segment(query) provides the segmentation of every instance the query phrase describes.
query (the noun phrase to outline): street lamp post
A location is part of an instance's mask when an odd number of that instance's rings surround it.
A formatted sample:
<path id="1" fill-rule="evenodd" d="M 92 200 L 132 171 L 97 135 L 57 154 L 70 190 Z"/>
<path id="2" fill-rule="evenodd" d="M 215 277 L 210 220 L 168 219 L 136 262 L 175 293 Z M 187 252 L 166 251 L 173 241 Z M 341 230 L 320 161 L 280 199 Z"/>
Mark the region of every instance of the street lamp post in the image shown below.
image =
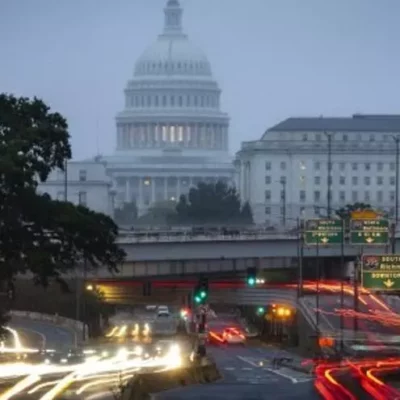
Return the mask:
<path id="1" fill-rule="evenodd" d="M 399 178 L 400 178 L 399 174 L 399 170 L 400 142 L 400 136 L 398 135 L 396 136 L 392 136 L 396 144 L 395 160 L 396 166 L 395 175 L 396 173 L 395 182 L 395 222 L 393 231 L 392 246 L 392 253 L 395 254 L 396 250 L 396 235 L 399 213 L 399 183 L 400 185 Z"/>
<path id="2" fill-rule="evenodd" d="M 286 227 L 286 179 L 281 178 L 280 182 L 282 186 L 281 201 L 282 199 L 282 223 L 283 227 Z"/>
<path id="3" fill-rule="evenodd" d="M 328 151 L 327 180 L 327 210 L 328 218 L 331 218 L 331 193 L 332 179 L 331 175 L 332 169 L 332 164 L 331 160 L 332 152 L 332 136 L 333 134 L 328 132 L 324 132 L 328 140 Z"/>
<path id="4" fill-rule="evenodd" d="M 64 162 L 64 201 L 67 202 L 68 198 L 68 173 L 67 169 L 68 167 L 68 162 L 67 157 Z"/>

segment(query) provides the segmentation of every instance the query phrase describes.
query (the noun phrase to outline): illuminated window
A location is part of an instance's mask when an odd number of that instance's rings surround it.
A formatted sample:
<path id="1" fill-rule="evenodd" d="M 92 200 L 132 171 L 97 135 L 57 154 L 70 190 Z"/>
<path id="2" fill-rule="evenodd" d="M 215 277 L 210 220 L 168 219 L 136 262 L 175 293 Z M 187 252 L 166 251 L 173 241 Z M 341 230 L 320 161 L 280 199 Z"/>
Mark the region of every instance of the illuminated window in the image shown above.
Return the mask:
<path id="1" fill-rule="evenodd" d="M 178 129 L 178 141 L 181 142 L 183 141 L 183 126 L 179 126 Z"/>
<path id="2" fill-rule="evenodd" d="M 176 140 L 175 129 L 175 126 L 171 126 L 170 129 L 170 140 L 173 144 Z"/>
<path id="3" fill-rule="evenodd" d="M 300 161 L 300 168 L 301 170 L 305 170 L 306 169 L 306 165 L 304 161 Z"/>
<path id="4" fill-rule="evenodd" d="M 162 139 L 165 143 L 167 140 L 167 128 L 166 126 L 162 126 Z"/>
<path id="5" fill-rule="evenodd" d="M 146 178 L 143 183 L 144 183 L 145 186 L 150 186 L 151 182 L 150 178 Z"/>

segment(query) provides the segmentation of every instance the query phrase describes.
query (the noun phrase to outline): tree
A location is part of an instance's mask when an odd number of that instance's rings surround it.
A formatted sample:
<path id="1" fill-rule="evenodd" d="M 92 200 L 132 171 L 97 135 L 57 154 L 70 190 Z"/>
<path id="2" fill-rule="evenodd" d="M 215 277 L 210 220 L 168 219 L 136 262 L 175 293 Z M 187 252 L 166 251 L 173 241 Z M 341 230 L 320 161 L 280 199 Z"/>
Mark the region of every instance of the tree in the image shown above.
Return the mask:
<path id="1" fill-rule="evenodd" d="M 137 207 L 135 202 L 131 202 L 127 203 L 124 203 L 122 207 L 118 208 L 114 211 L 114 218 L 117 224 L 120 225 L 133 225 L 136 221 L 138 216 L 138 212 Z"/>
<path id="2" fill-rule="evenodd" d="M 199 183 L 197 187 L 190 189 L 188 196 L 181 196 L 176 208 L 177 216 L 177 220 L 181 223 L 186 223 L 198 225 L 211 224 L 236 224 L 240 223 L 247 224 L 252 224 L 252 214 L 250 204 L 245 204 L 241 209 L 240 199 L 236 190 L 234 187 L 230 187 L 225 183 L 220 181 L 214 184 L 212 183 Z"/>
<path id="3" fill-rule="evenodd" d="M 1 94 L 0 101 L 0 281 L 10 282 L 20 273 L 32 272 L 36 282 L 47 286 L 49 279 L 63 283 L 63 274 L 69 272 L 85 260 L 89 268 L 104 265 L 115 271 L 126 255 L 115 243 L 119 230 L 109 216 L 94 212 L 82 206 L 76 206 L 70 203 L 52 200 L 47 194 L 37 194 L 37 187 L 40 182 L 45 182 L 51 171 L 57 168 L 63 170 L 66 160 L 71 158 L 71 153 L 67 122 L 59 113 L 51 113 L 49 107 L 42 101 L 36 98 L 32 100 Z"/>
<path id="4" fill-rule="evenodd" d="M 153 225 L 164 226 L 172 224 L 176 221 L 176 201 L 162 201 L 153 204 L 149 209 L 147 213 L 143 215 L 137 220 L 137 224 L 144 225 Z"/>

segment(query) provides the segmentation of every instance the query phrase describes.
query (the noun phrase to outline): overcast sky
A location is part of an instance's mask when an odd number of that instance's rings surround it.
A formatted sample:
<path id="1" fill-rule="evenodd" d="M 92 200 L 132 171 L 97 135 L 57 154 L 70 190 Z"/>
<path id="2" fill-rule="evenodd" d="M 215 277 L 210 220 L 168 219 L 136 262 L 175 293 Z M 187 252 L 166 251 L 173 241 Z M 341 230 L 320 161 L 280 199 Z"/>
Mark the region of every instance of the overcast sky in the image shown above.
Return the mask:
<path id="1" fill-rule="evenodd" d="M 373 113 L 399 113 L 400 65 L 399 41 L 400 37 L 400 0 L 181 0 L 184 10 L 184 28 L 193 42 L 203 48 L 212 64 L 214 75 L 223 90 L 222 106 L 231 116 L 230 141 L 231 152 L 237 151 L 241 141 L 258 139 L 268 127 L 290 116 L 349 115 L 356 112 Z M 115 114 L 123 108 L 123 90 L 128 79 L 132 77 L 135 60 L 162 30 L 164 0 L 0 0 L 0 91 L 27 96 L 37 95 L 68 118 L 72 139 L 74 159 L 86 158 L 97 153 L 111 154 L 115 147 Z"/>

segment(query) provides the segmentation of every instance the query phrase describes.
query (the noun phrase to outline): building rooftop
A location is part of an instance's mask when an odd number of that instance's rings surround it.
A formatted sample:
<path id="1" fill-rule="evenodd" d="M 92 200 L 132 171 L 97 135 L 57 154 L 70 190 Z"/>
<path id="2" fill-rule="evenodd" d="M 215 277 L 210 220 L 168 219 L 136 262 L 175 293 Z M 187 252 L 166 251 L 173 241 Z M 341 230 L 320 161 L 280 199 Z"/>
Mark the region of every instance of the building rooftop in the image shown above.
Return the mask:
<path id="1" fill-rule="evenodd" d="M 350 117 L 292 117 L 287 119 L 268 129 L 266 133 L 271 132 L 286 132 L 293 131 L 310 132 L 325 131 L 330 132 L 334 131 L 349 132 L 380 132 L 391 133 L 400 132 L 400 115 L 383 115 L 361 114 L 355 114 Z"/>

